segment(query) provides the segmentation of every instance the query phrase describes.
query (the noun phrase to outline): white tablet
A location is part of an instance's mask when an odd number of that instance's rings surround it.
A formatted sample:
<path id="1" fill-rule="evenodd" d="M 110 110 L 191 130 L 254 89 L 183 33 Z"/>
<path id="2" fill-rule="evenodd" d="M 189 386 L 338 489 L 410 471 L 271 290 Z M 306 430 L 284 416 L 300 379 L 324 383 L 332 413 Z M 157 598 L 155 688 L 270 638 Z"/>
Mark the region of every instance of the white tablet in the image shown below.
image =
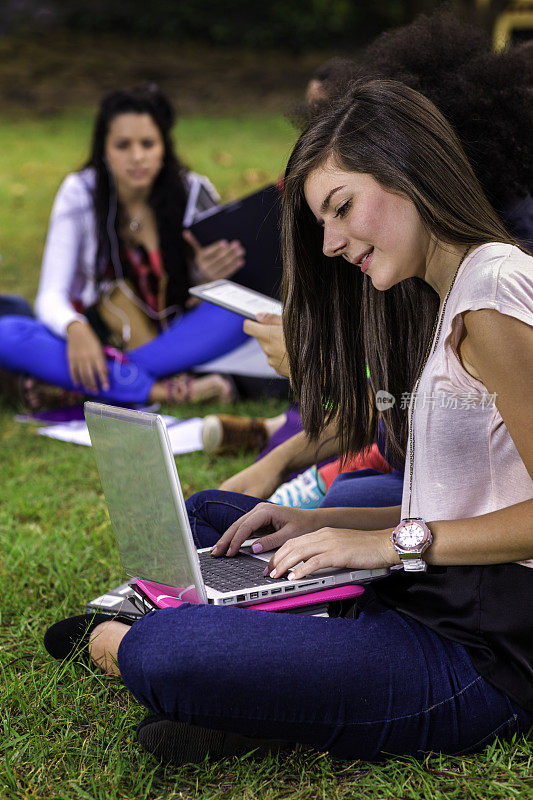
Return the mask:
<path id="1" fill-rule="evenodd" d="M 225 279 L 221 279 L 190 288 L 189 293 L 197 297 L 227 309 L 251 320 L 256 321 L 258 313 L 282 314 L 282 307 L 281 303 L 265 295 Z"/>

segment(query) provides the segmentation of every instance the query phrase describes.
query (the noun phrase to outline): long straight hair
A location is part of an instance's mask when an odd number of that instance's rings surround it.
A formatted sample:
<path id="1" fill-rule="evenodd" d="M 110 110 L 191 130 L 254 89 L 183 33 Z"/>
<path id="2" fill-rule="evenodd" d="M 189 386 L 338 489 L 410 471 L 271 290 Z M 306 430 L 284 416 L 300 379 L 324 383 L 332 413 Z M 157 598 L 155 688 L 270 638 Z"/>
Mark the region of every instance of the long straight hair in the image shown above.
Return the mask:
<path id="1" fill-rule="evenodd" d="M 394 81 L 377 80 L 353 83 L 345 99 L 322 114 L 300 135 L 289 160 L 284 179 L 282 236 L 284 260 L 283 323 L 293 389 L 299 401 L 304 428 L 314 439 L 331 420 L 337 423 L 343 457 L 373 444 L 381 418 L 385 431 L 385 448 L 390 461 L 399 466 L 405 459 L 408 423 L 401 397 L 412 392 L 429 340 L 439 304 L 438 294 L 421 278 L 409 278 L 382 292 L 373 288 L 370 278 L 341 257 L 327 258 L 322 254 L 323 234 L 306 202 L 304 192 L 305 179 L 331 157 L 341 170 L 369 174 L 385 189 L 408 197 L 413 203 L 426 230 L 440 242 L 467 247 L 493 241 L 515 243 L 488 202 L 451 127 L 432 103 L 420 94 Z M 373 400 L 378 389 L 391 393 L 397 401 L 390 409 L 378 413 Z"/>
<path id="2" fill-rule="evenodd" d="M 94 168 L 96 175 L 94 198 L 97 233 L 96 275 L 97 283 L 105 279 L 109 263 L 112 259 L 119 233 L 119 208 L 113 179 L 105 159 L 105 142 L 112 121 L 118 116 L 125 113 L 148 114 L 160 132 L 164 146 L 163 165 L 152 186 L 148 201 L 155 215 L 163 264 L 168 277 L 165 305 L 183 307 L 188 297 L 189 282 L 187 264 L 188 249 L 182 237 L 182 223 L 187 201 L 187 193 L 184 183 L 184 168 L 175 153 L 171 137 L 171 131 L 175 122 L 174 111 L 168 99 L 156 86 L 150 84 L 145 86 L 116 90 L 105 96 L 101 101 L 94 128 L 90 156 L 85 166 Z"/>

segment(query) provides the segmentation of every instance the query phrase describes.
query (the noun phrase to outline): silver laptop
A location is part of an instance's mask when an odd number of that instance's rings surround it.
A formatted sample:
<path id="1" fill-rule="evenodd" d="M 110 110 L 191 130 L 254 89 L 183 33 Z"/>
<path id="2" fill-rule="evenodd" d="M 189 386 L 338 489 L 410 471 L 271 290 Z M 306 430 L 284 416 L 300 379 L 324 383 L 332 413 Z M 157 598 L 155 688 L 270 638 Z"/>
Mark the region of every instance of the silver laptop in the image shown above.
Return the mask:
<path id="1" fill-rule="evenodd" d="M 365 582 L 388 574 L 388 569 L 356 570 L 322 570 L 301 581 L 289 581 L 286 577 L 271 579 L 262 575 L 271 554 L 252 554 L 249 540 L 233 558 L 212 558 L 210 548 L 196 549 L 176 467 L 164 421 L 159 415 L 88 402 L 83 407 L 105 496 L 122 563 L 127 574 L 131 577 L 185 590 L 195 589 L 200 602 L 222 605 L 249 605 L 345 584 Z"/>

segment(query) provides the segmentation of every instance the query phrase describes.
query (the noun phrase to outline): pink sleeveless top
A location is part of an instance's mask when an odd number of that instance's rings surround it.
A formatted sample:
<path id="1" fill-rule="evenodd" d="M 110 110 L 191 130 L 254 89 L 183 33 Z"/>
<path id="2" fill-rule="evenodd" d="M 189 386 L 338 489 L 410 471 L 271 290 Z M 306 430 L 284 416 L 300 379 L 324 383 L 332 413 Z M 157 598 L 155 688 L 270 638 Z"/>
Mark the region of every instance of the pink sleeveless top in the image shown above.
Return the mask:
<path id="1" fill-rule="evenodd" d="M 512 245 L 491 243 L 480 246 L 467 257 L 460 268 L 448 300 L 438 345 L 426 363 L 416 397 L 402 397 L 404 406 L 415 401 L 413 424 L 415 440 L 410 516 L 419 516 L 429 521 L 465 518 L 484 514 L 533 498 L 533 482 L 519 455 L 491 396 L 484 385 L 463 368 L 456 351 L 463 327 L 462 313 L 470 310 L 493 309 L 533 326 L 533 259 Z M 402 503 L 402 518 L 408 515 L 410 461 L 408 448 Z M 533 369 L 532 354 L 525 354 L 524 368 Z M 533 558 L 521 564 L 533 568 Z"/>

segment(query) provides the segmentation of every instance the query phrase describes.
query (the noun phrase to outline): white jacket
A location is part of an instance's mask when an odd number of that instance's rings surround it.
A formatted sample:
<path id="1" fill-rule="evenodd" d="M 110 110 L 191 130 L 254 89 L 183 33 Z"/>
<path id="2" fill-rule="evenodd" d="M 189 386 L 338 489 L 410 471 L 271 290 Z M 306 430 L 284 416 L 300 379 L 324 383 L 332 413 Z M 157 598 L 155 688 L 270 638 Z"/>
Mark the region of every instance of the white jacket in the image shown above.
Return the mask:
<path id="1" fill-rule="evenodd" d="M 73 320 L 86 319 L 73 308 L 72 301 L 79 300 L 85 308 L 95 303 L 98 299 L 95 275 L 96 267 L 97 235 L 93 196 L 95 181 L 95 171 L 91 167 L 80 172 L 69 174 L 60 186 L 52 209 L 44 252 L 39 286 L 34 308 L 36 316 L 57 336 L 65 339 L 67 327 Z M 215 206 L 219 199 L 215 189 L 207 178 L 188 171 L 186 175 L 187 188 L 191 199 L 198 194 L 192 190 L 200 184 L 207 190 Z M 189 207 L 186 213 L 191 216 Z"/>

